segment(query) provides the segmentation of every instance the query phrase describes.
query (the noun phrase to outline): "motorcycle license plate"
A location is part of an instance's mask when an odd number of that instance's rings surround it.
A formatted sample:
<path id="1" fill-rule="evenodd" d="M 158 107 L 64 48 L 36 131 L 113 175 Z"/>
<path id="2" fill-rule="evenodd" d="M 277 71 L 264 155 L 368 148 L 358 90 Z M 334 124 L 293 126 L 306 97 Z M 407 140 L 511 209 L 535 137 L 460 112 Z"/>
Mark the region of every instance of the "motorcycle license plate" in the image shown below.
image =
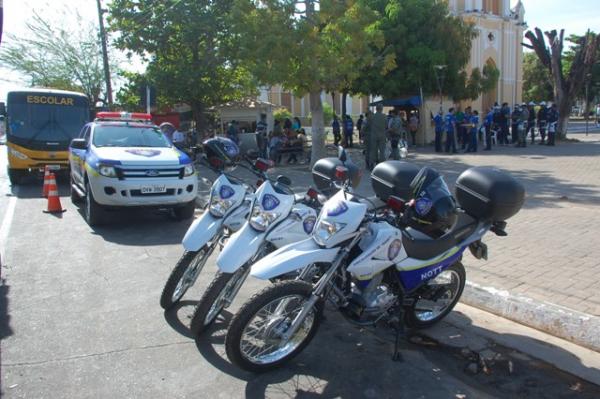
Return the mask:
<path id="1" fill-rule="evenodd" d="M 164 193 L 166 192 L 166 186 L 164 185 L 153 185 L 151 186 L 142 186 L 141 189 L 141 193 L 144 194 Z"/>

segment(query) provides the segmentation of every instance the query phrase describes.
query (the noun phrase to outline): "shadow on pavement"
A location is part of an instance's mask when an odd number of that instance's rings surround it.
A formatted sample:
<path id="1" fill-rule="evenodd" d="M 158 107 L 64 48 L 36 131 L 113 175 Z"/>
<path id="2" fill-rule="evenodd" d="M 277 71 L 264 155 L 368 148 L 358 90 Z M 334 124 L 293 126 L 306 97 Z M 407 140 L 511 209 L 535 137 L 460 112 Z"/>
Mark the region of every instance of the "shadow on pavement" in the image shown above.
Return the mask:
<path id="1" fill-rule="evenodd" d="M 189 328 L 190 320 L 185 320 L 186 316 L 182 317 L 181 310 L 187 307 L 191 307 L 195 308 L 198 301 L 186 300 L 181 300 L 171 308 L 164 312 L 164 316 L 165 320 L 169 325 L 172 328 L 181 335 L 190 338 L 194 338 L 194 337 Z"/>
<path id="2" fill-rule="evenodd" d="M 12 335 L 13 331 L 10 325 L 10 316 L 8 312 L 8 302 L 9 304 L 8 294 L 10 289 L 3 278 L 0 282 L 0 340 L 4 339 Z"/>
<path id="3" fill-rule="evenodd" d="M 488 373 L 471 374 L 465 370 L 473 360 L 464 356 L 460 348 L 447 346 L 431 340 L 421 345 L 406 341 L 402 343 L 403 361 L 395 362 L 391 360 L 394 338 L 393 330 L 387 328 L 361 329 L 347 323 L 337 314 L 329 313 L 314 339 L 302 353 L 284 366 L 263 374 L 254 374 L 240 370 L 228 361 L 223 346 L 230 315 L 226 315 L 196 340 L 197 349 L 209 363 L 224 373 L 247 382 L 244 396 L 251 398 L 287 397 L 300 398 L 318 398 L 340 397 L 344 398 L 449 397 L 503 398 L 508 397 L 553 398 L 600 398 L 600 388 L 582 381 L 543 363 L 507 348 L 494 344 L 494 350 L 502 356 L 488 362 Z M 514 339 L 530 340 L 529 337 L 514 336 Z M 470 326 L 475 335 L 479 328 Z M 509 360 L 512 364 L 511 373 L 508 366 Z"/>

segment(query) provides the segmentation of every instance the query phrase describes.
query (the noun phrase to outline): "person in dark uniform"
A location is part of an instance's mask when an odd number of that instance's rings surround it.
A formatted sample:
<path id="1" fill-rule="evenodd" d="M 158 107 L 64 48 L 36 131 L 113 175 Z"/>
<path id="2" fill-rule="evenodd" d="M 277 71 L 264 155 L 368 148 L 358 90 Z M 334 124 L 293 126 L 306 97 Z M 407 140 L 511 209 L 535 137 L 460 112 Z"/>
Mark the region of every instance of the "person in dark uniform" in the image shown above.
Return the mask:
<path id="1" fill-rule="evenodd" d="M 494 108 L 490 108 L 489 112 L 486 114 L 484 122 L 485 132 L 485 140 L 486 146 L 484 150 L 485 151 L 490 151 L 492 146 L 492 126 L 494 122 L 494 117 L 495 113 Z"/>
<path id="2" fill-rule="evenodd" d="M 545 144 L 547 124 L 547 113 L 548 111 L 546 107 L 546 104 L 543 100 L 540 104 L 540 108 L 538 111 L 537 116 L 537 120 L 538 128 L 541 138 L 541 142 L 540 140 L 539 144 Z"/>
<path id="3" fill-rule="evenodd" d="M 535 108 L 534 110 L 535 103 L 531 101 L 528 105 L 528 109 L 529 113 L 527 128 L 531 133 L 531 144 L 534 144 L 535 140 L 535 125 L 536 117 Z M 526 133 L 525 138 L 527 138 L 527 134 Z"/>
<path id="4" fill-rule="evenodd" d="M 500 136 L 498 141 L 502 145 L 508 144 L 509 128 L 511 110 L 507 103 L 505 102 L 500 110 L 499 123 L 500 121 Z"/>
<path id="5" fill-rule="evenodd" d="M 511 143 L 516 144 L 518 141 L 518 125 L 521 114 L 521 107 L 519 104 L 515 104 L 513 108 L 513 110 L 511 114 L 511 137 L 508 141 L 509 145 Z"/>

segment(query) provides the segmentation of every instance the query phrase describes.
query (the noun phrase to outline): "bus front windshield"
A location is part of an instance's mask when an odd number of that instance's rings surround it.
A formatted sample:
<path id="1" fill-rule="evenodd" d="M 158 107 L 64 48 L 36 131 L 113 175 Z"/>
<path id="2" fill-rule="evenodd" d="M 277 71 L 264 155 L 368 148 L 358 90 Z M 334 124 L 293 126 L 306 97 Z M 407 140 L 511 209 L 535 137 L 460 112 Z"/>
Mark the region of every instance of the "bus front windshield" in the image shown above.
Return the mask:
<path id="1" fill-rule="evenodd" d="M 61 106 L 45 104 L 11 103 L 9 107 L 8 122 L 8 131 L 11 136 L 30 142 L 53 142 L 68 143 L 73 138 L 77 137 L 81 129 L 89 119 L 89 109 L 85 106 Z"/>

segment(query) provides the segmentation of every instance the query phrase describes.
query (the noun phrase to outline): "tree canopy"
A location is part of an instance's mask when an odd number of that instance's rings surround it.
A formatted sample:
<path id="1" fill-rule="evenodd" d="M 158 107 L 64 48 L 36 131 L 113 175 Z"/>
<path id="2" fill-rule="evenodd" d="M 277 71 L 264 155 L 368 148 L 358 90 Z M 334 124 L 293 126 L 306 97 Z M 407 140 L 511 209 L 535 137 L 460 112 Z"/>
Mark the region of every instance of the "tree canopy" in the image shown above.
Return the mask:
<path id="1" fill-rule="evenodd" d="M 232 32 L 232 12 L 233 0 L 174 0 L 158 2 L 154 0 L 113 0 L 110 4 L 109 27 L 118 35 L 115 42 L 117 47 L 139 54 L 148 62 L 145 78 L 155 87 L 160 97 L 172 104 L 185 103 L 191 105 L 193 116 L 199 130 L 205 130 L 204 113 L 208 107 L 256 93 L 256 84 L 238 54 L 237 36 Z"/>
<path id="2" fill-rule="evenodd" d="M 535 101 L 533 102 L 546 101 L 553 98 L 553 90 L 551 82 L 551 76 L 548 70 L 539 60 L 535 53 L 529 52 L 524 54 L 523 61 L 523 100 L 526 102 Z"/>
<path id="3" fill-rule="evenodd" d="M 449 13 L 447 3 L 434 0 L 366 0 L 367 5 L 380 15 L 378 27 L 384 35 L 384 45 L 378 53 L 374 63 L 369 64 L 362 72 L 352 91 L 368 94 L 378 94 L 388 98 L 406 94 L 418 93 L 421 87 L 425 93 L 437 93 L 438 89 L 434 66 L 444 65 L 445 80 L 442 91 L 457 100 L 468 99 L 476 99 L 480 93 L 493 88 L 497 83 L 499 72 L 493 67 L 487 66 L 480 70 L 464 71 L 470 57 L 471 42 L 477 34 L 472 25 Z M 390 60 L 395 60 L 393 68 L 381 68 Z"/>
<path id="4" fill-rule="evenodd" d="M 91 21 L 87 22 L 77 14 L 63 11 L 63 20 L 60 24 L 55 21 L 51 21 L 34 12 L 30 21 L 26 22 L 27 35 L 19 36 L 8 34 L 5 41 L 0 49 L 0 65 L 18 72 L 28 77 L 32 86 L 37 86 L 82 92 L 88 96 L 92 105 L 99 101 L 104 103 L 104 78 L 101 51 L 97 28 Z M 78 21 L 76 28 L 71 29 L 72 24 L 64 21 Z"/>

